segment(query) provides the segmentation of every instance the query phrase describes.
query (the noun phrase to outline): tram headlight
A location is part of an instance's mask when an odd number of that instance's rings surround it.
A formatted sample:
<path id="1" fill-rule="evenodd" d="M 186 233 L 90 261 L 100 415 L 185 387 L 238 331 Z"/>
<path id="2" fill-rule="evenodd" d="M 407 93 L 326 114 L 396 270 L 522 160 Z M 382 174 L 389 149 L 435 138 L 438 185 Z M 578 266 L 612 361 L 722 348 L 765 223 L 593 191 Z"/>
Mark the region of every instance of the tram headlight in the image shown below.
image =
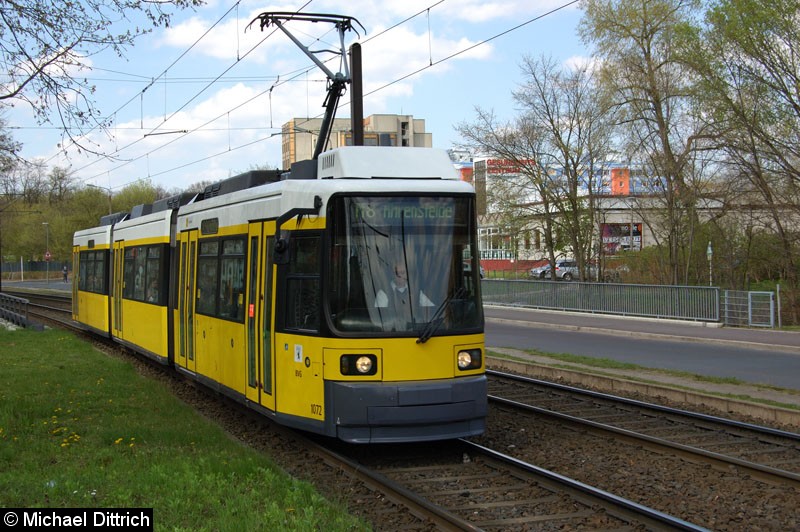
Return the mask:
<path id="1" fill-rule="evenodd" d="M 367 356 L 360 356 L 356 361 L 355 365 L 358 372 L 362 374 L 368 374 L 372 368 L 373 364 L 371 359 Z"/>
<path id="2" fill-rule="evenodd" d="M 354 354 L 341 355 L 340 362 L 340 370 L 343 375 L 375 375 L 377 372 L 377 359 L 374 355 Z"/>
<path id="3" fill-rule="evenodd" d="M 462 370 L 476 369 L 481 367 L 482 362 L 481 351 L 480 349 L 467 349 L 458 351 L 457 356 L 457 364 L 459 369 Z"/>

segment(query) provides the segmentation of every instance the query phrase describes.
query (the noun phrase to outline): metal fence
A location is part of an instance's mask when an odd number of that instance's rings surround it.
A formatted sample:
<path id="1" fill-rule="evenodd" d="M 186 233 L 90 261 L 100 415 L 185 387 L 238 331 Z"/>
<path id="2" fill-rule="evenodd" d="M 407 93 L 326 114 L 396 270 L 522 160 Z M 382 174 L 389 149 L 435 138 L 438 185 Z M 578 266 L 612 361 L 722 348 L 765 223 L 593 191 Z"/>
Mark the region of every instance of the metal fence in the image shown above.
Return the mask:
<path id="1" fill-rule="evenodd" d="M 720 322 L 720 288 L 714 287 L 648 285 L 517 280 L 483 280 L 482 285 L 483 303 L 521 306 L 548 309 L 635 316 L 715 322 Z"/>
<path id="2" fill-rule="evenodd" d="M 29 302 L 27 299 L 16 297 L 0 293 L 0 318 L 22 327 L 28 326 L 29 320 L 28 306 Z"/>
<path id="3" fill-rule="evenodd" d="M 3 262 L 1 265 L 2 272 L 6 274 L 24 272 L 45 272 L 49 270 L 51 272 L 60 272 L 64 265 L 66 265 L 70 271 L 72 269 L 72 265 L 70 261 L 54 261 L 56 260 L 48 262 L 44 261 L 25 261 L 22 265 L 18 262 Z"/>
<path id="4" fill-rule="evenodd" d="M 773 292 L 766 292 L 725 290 L 723 296 L 722 314 L 724 325 L 739 326 L 768 327 L 775 327 L 775 298 Z"/>

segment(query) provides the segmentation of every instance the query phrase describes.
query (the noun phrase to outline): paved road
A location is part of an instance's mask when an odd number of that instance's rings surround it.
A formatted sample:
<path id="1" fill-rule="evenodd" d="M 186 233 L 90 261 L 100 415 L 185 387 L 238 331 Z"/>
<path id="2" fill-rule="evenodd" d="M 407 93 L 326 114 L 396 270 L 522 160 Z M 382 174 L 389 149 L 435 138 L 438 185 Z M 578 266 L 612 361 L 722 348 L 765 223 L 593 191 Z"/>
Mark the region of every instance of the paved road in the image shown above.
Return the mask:
<path id="1" fill-rule="evenodd" d="M 552 312 L 491 306 L 486 306 L 485 311 L 487 319 L 487 346 L 528 348 L 557 353 L 568 353 L 633 363 L 647 367 L 669 369 L 716 377 L 734 377 L 751 383 L 764 383 L 800 390 L 800 333 L 769 330 L 702 326 L 702 324 L 660 320 L 606 317 L 576 313 Z"/>
<path id="2" fill-rule="evenodd" d="M 2 280 L 2 289 L 12 291 L 17 288 L 44 289 L 51 289 L 70 292 L 72 288 L 72 282 L 71 277 L 67 283 L 63 282 L 60 272 L 55 272 L 51 275 L 58 273 L 57 278 L 53 276 L 49 280 L 15 281 Z"/>

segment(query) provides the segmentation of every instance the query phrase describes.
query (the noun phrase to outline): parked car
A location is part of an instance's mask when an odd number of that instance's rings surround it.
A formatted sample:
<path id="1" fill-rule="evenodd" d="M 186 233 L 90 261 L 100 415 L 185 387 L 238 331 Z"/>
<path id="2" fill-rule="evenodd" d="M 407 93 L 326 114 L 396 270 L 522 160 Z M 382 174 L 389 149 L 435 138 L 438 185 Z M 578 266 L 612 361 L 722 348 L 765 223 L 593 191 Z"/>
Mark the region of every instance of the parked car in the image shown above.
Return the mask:
<path id="1" fill-rule="evenodd" d="M 550 268 L 550 264 L 551 263 L 547 262 L 539 266 L 534 267 L 529 270 L 529 277 L 537 279 L 544 279 L 549 274 Z"/>
<path id="2" fill-rule="evenodd" d="M 555 270 L 555 278 L 566 281 L 570 281 L 575 278 L 579 278 L 579 270 L 576 261 L 572 260 L 560 260 L 556 261 Z M 547 271 L 547 278 L 552 278 L 551 272 Z"/>
<path id="3" fill-rule="evenodd" d="M 560 280 L 569 281 L 580 278 L 580 274 L 576 260 L 561 259 L 556 261 L 555 270 L 555 277 Z M 530 277 L 541 279 L 547 279 L 551 278 L 551 270 L 549 262 L 541 266 L 532 268 L 529 273 Z M 596 276 L 596 270 L 594 266 L 589 266 L 589 280 L 594 280 Z"/>

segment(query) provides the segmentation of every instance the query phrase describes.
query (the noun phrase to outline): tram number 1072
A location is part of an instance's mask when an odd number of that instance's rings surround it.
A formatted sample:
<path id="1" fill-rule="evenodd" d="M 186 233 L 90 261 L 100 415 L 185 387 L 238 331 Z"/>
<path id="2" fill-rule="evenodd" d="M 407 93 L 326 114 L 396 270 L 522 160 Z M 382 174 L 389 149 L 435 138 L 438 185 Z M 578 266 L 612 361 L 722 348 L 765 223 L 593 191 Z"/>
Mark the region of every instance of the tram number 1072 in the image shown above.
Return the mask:
<path id="1" fill-rule="evenodd" d="M 323 413 L 322 405 L 318 404 L 311 404 L 311 414 L 319 417 L 322 417 Z"/>

